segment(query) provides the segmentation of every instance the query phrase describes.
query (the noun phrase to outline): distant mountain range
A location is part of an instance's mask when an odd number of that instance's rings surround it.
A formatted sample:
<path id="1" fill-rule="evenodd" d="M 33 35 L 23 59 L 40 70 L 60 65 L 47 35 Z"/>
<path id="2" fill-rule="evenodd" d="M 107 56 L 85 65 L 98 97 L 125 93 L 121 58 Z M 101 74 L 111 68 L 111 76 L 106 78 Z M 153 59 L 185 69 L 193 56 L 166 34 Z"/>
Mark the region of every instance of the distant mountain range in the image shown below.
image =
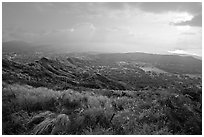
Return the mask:
<path id="1" fill-rule="evenodd" d="M 65 47 L 60 46 L 60 49 L 59 46 L 53 45 L 34 45 L 34 44 L 22 41 L 9 41 L 7 42 L 3 42 L 2 45 L 2 51 L 5 52 L 6 52 L 25 53 L 23 54 L 27 53 L 40 52 L 50 53 L 48 52 L 62 53 L 68 50 L 69 49 L 64 49 L 68 47 L 63 46 Z M 202 59 L 202 57 L 193 55 L 179 54 L 173 54 L 171 55 L 187 56 L 191 56 L 197 59 L 203 60 Z M 99 52 L 92 52 L 90 51 L 85 53 L 92 54 L 102 54 Z"/>
<path id="2" fill-rule="evenodd" d="M 34 45 L 31 44 L 26 42 L 20 41 L 10 41 L 8 42 L 3 42 L 2 45 L 2 51 L 5 52 L 9 52 L 22 53 L 33 52 L 34 49 L 35 51 L 35 49 Z"/>
<path id="3" fill-rule="evenodd" d="M 28 54 L 36 52 L 42 52 L 46 53 L 51 52 L 63 52 L 64 50 L 65 49 L 61 49 L 57 46 L 53 45 L 34 45 L 34 44 L 21 41 L 9 41 L 7 42 L 3 42 L 2 45 L 2 51 L 5 52 L 12 52 L 19 53 Z"/>
<path id="4" fill-rule="evenodd" d="M 155 67 L 170 73 L 183 74 L 201 74 L 202 72 L 202 60 L 196 58 L 199 58 L 197 57 L 188 56 L 180 55 L 168 55 L 150 54 L 137 52 L 131 53 L 94 53 L 90 53 L 86 52 L 88 53 L 72 53 L 64 54 L 66 58 L 67 57 L 71 56 L 78 57 L 85 57 L 95 61 L 92 61 L 92 65 L 102 65 L 100 66 L 109 65 L 113 65 L 117 62 L 123 61 L 128 62 L 143 63 L 150 64 Z M 46 53 L 52 53 L 53 56 L 57 51 L 59 53 L 63 51 L 61 51 L 57 50 L 57 46 L 51 46 L 51 47 L 44 45 L 38 46 L 31 44 L 19 41 L 12 41 L 8 42 L 3 42 L 2 45 L 3 54 L 12 52 L 17 53 L 17 57 L 13 57 L 13 58 L 15 62 L 15 58 L 19 60 L 16 61 L 27 60 L 32 60 L 32 56 L 33 57 L 36 59 L 40 59 L 41 57 L 46 56 Z M 40 56 L 39 55 L 35 55 L 36 53 L 37 52 L 42 52 Z M 37 57 L 39 56 L 40 58 Z M 83 61 L 82 64 L 83 66 Z"/>

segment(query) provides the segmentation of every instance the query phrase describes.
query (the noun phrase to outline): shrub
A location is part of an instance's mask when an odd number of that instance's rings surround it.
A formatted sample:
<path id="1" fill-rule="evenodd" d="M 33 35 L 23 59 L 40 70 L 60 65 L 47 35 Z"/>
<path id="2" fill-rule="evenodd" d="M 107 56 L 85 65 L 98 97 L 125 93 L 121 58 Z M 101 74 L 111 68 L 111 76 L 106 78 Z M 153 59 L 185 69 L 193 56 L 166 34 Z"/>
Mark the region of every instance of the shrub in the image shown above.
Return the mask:
<path id="1" fill-rule="evenodd" d="M 32 124 L 37 124 L 34 128 L 31 133 L 36 135 L 40 135 L 57 134 L 62 134 L 66 133 L 69 128 L 71 123 L 69 118 L 70 117 L 65 114 L 61 114 L 57 115 L 48 111 L 39 114 L 32 119 L 29 123 Z"/>
<path id="2" fill-rule="evenodd" d="M 31 128 L 36 125 L 40 123 L 46 119 L 46 118 L 50 117 L 51 118 L 55 117 L 55 114 L 49 111 L 45 111 L 47 112 L 43 112 L 36 115 L 29 121 L 28 126 L 30 128 Z"/>
<path id="3" fill-rule="evenodd" d="M 167 91 L 168 90 L 154 91 L 149 90 L 141 91 L 137 91 L 130 93 L 132 91 L 115 91 L 103 90 L 85 91 L 79 92 L 71 90 L 57 91 L 44 88 L 34 88 L 30 86 L 14 85 L 8 85 L 4 83 L 2 94 L 2 114 L 3 118 L 2 120 L 3 134 L 107 134 L 105 135 L 112 134 L 157 134 L 202 134 L 202 103 L 197 101 L 186 95 L 183 95 L 183 93 Z"/>
<path id="4" fill-rule="evenodd" d="M 35 88 L 28 86 L 13 85 L 8 88 L 9 89 L 4 89 L 3 92 L 4 94 L 8 94 L 5 92 L 9 91 L 10 94 L 12 91 L 15 96 L 15 99 L 12 99 L 9 94 L 9 97 L 8 97 L 11 101 L 11 98 L 13 103 L 16 108 L 16 109 L 21 110 L 22 109 L 29 112 L 44 110 L 54 110 L 56 106 L 55 106 L 58 97 L 61 93 L 56 91 L 50 90 L 46 88 Z M 2 97 L 5 99 L 6 97 L 7 96 Z M 5 102 L 4 104 L 9 104 Z M 16 111 L 18 110 L 14 110 Z"/>
<path id="5" fill-rule="evenodd" d="M 16 112 L 9 115 L 7 120 L 2 122 L 3 123 L 2 126 L 3 128 L 2 133 L 5 134 L 9 135 L 16 134 L 26 134 L 27 130 L 28 132 L 27 125 L 28 120 L 29 122 L 30 117 L 29 117 L 27 112 L 23 111 L 18 111 L 20 112 Z"/>
<path id="6" fill-rule="evenodd" d="M 100 126 L 96 126 L 96 128 L 92 129 L 91 128 L 87 129 L 84 129 L 83 132 L 84 135 L 114 135 L 113 130 L 110 128 L 106 129 L 108 128 L 104 128 Z"/>
<path id="7" fill-rule="evenodd" d="M 55 125 L 54 128 L 53 128 L 51 133 L 52 135 L 57 134 L 61 134 L 66 133 L 66 132 L 69 128 L 71 123 L 69 118 L 70 117 L 64 114 L 60 114 L 56 117 L 55 121 Z"/>
<path id="8" fill-rule="evenodd" d="M 86 125 L 86 126 L 91 128 L 94 129 L 98 124 L 105 128 L 109 127 L 110 125 L 111 112 L 108 112 L 101 108 L 90 108 L 84 111 L 84 123 L 82 124 Z"/>
<path id="9" fill-rule="evenodd" d="M 32 133 L 36 135 L 41 135 L 42 134 L 46 135 L 51 133 L 53 128 L 54 128 L 55 120 L 55 119 L 50 118 L 46 118 L 44 121 L 39 124 L 33 129 Z"/>

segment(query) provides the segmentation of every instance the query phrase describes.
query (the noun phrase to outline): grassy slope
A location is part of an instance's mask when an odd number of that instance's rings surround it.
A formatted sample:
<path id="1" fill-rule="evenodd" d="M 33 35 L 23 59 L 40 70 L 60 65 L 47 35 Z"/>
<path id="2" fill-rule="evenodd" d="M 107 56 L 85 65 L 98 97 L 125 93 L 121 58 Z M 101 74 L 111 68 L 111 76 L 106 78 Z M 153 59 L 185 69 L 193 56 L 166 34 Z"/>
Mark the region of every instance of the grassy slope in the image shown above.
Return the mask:
<path id="1" fill-rule="evenodd" d="M 202 134 L 202 121 L 201 92 L 195 92 L 194 99 L 190 96 L 184 95 L 184 93 L 178 93 L 171 91 L 163 90 L 149 91 L 151 90 L 137 91 L 107 90 L 92 90 L 80 92 L 70 90 L 56 91 L 45 88 L 35 88 L 25 85 L 10 85 L 3 83 L 2 97 L 3 119 L 2 121 L 3 125 L 3 134 Z"/>

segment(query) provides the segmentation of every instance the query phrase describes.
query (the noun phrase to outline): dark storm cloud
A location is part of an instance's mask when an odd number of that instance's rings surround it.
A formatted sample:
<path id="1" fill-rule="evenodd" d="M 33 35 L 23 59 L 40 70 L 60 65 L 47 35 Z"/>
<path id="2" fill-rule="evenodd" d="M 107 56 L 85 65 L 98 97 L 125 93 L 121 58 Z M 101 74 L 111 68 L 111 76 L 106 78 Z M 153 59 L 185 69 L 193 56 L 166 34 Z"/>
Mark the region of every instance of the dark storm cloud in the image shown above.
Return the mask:
<path id="1" fill-rule="evenodd" d="M 182 26 L 185 25 L 198 27 L 202 27 L 202 15 L 200 14 L 196 16 L 194 16 L 192 20 L 178 23 L 174 23 L 174 25 Z"/>

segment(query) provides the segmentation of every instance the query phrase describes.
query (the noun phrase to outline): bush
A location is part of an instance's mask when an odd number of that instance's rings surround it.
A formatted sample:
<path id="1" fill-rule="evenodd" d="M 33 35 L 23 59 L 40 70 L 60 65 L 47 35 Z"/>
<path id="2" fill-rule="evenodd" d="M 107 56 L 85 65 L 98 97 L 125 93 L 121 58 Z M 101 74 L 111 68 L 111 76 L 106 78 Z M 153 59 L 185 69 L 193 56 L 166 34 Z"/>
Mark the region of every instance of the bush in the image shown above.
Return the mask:
<path id="1" fill-rule="evenodd" d="M 2 114 L 3 118 L 2 120 L 3 134 L 107 134 L 117 134 L 115 135 L 124 134 L 156 134 L 154 135 L 163 134 L 202 134 L 202 103 L 196 101 L 187 95 L 179 94 L 179 92 L 173 92 L 165 90 L 155 91 L 148 90 L 142 91 L 137 91 L 130 93 L 132 91 L 111 91 L 111 95 L 110 97 L 100 94 L 105 91 L 87 91 L 79 92 L 71 90 L 56 91 L 45 88 L 34 88 L 30 86 L 14 85 L 8 85 L 4 83 L 2 93 Z"/>
<path id="2" fill-rule="evenodd" d="M 27 130 L 28 132 L 27 124 L 30 118 L 27 112 L 23 111 L 18 111 L 20 112 L 11 113 L 13 114 L 8 115 L 8 119 L 3 121 L 2 122 L 2 128 L 3 126 L 2 134 L 12 135 L 12 134 L 16 135 L 17 134 L 26 134 Z"/>
<path id="3" fill-rule="evenodd" d="M 53 129 L 52 130 L 51 134 L 53 135 L 58 134 L 62 134 L 66 133 L 66 132 L 69 128 L 71 123 L 69 118 L 70 117 L 64 114 L 61 114 L 57 116 L 55 120 L 55 125 Z"/>
<path id="4" fill-rule="evenodd" d="M 86 110 L 85 110 L 83 114 L 84 116 L 84 123 L 82 124 L 87 125 L 85 126 L 93 129 L 98 125 L 102 126 L 102 127 L 106 128 L 110 127 L 110 121 L 112 113 L 110 112 L 108 112 L 101 108 L 90 108 Z"/>
<path id="5" fill-rule="evenodd" d="M 71 123 L 69 118 L 70 117 L 65 114 L 61 114 L 57 115 L 48 111 L 47 112 L 41 113 L 35 116 L 29 123 L 31 125 L 36 124 L 38 125 L 35 125 L 33 130 L 32 130 L 31 134 L 39 135 L 58 134 L 62 134 L 66 133 L 69 128 Z"/>

